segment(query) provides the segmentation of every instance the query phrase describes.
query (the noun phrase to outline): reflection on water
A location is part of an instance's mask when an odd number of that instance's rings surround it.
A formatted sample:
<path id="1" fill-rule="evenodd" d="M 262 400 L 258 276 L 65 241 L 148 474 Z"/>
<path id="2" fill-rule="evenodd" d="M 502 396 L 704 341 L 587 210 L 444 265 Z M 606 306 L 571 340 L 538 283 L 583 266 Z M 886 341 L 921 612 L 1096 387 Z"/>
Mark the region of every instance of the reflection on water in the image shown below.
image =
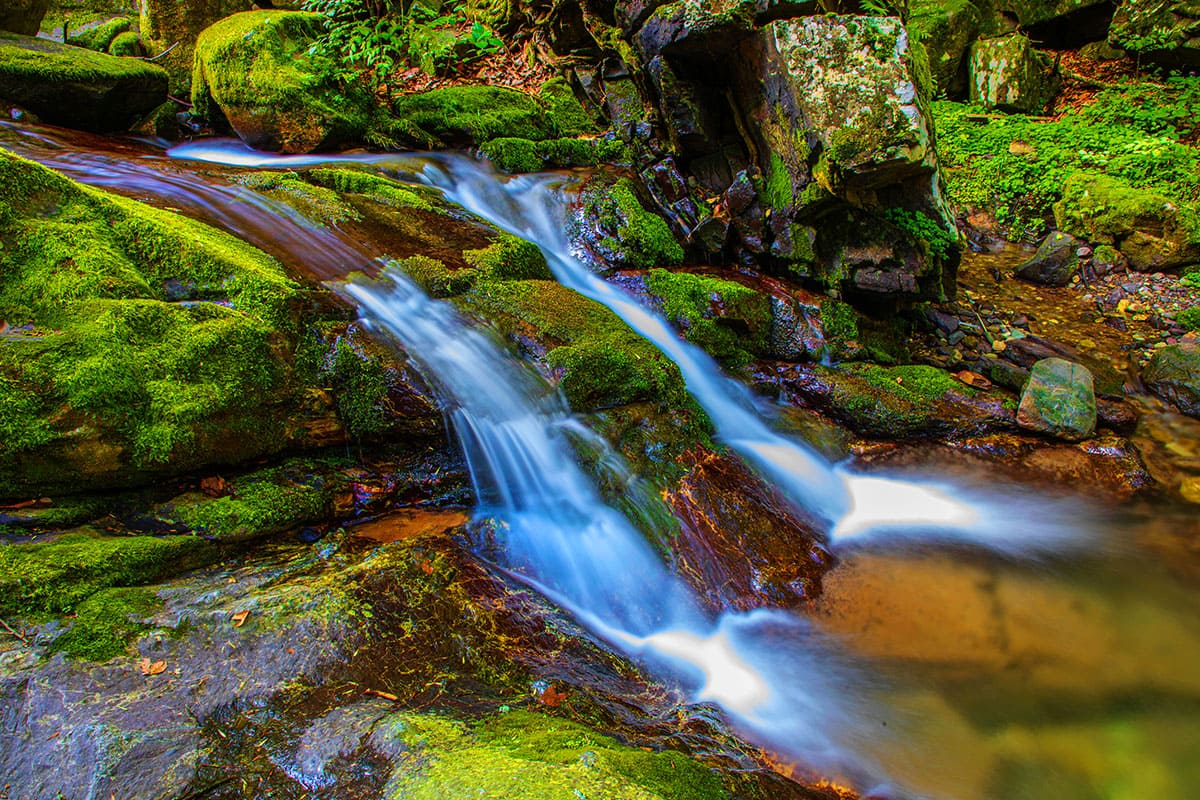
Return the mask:
<path id="1" fill-rule="evenodd" d="M 826 579 L 826 591 L 806 620 L 768 610 L 729 617 L 716 623 L 699 620 L 686 610 L 663 614 L 656 589 L 635 588 L 613 618 L 589 620 L 609 641 L 678 676 L 697 696 L 730 709 L 754 738 L 812 764 L 834 764 L 869 787 L 871 775 L 887 774 L 895 789 L 880 787 L 880 794 L 968 800 L 1183 800 L 1200 796 L 1200 528 L 1196 513 L 1152 506 L 1144 519 L 1113 522 L 1104 548 L 1031 563 L 998 558 L 924 537 L 918 549 L 904 549 L 903 528 L 889 531 L 886 551 L 868 550 L 881 519 L 899 512 L 882 478 L 841 473 L 846 495 L 837 499 L 840 532 L 857 534 L 857 545 Z M 378 255 L 340 232 L 314 225 L 292 209 L 232 183 L 236 170 L 171 162 L 154 146 L 49 132 L 45 135 L 3 125 L 0 142 L 84 181 L 178 209 L 242 236 L 276 254 L 314 262 L 317 270 L 342 275 Z M 1037 546 L 1057 552 L 1056 534 L 1093 544 L 1102 540 L 1096 523 L 1046 519 L 1049 507 L 1034 502 L 1035 488 L 1011 488 L 1001 501 L 963 503 L 962 487 L 906 481 L 902 499 L 922 514 L 946 517 L 944 525 L 985 529 L 993 548 L 1010 556 Z M 1142 436 L 1164 453 L 1200 451 L 1193 423 L 1154 427 Z M 363 155 L 338 158 L 415 172 L 430 162 L 419 157 Z M 529 523 L 529 542 L 517 548 L 517 564 L 540 546 L 535 533 L 548 522 L 512 506 L 519 524 Z M 244 164 L 298 169 L 317 162 L 287 162 L 240 149 Z M 817 483 L 830 478 L 821 458 L 805 458 L 796 471 L 814 467 Z M 613 600 L 588 598 L 576 595 L 581 617 Z M 622 565 L 646 560 L 637 547 L 617 560 Z M 635 606 L 648 594 L 655 612 L 643 617 Z M 563 560 L 578 556 L 571 547 L 558 547 Z M 601 527 L 625 525 L 601 514 Z M 602 553 L 581 574 L 610 558 Z"/>

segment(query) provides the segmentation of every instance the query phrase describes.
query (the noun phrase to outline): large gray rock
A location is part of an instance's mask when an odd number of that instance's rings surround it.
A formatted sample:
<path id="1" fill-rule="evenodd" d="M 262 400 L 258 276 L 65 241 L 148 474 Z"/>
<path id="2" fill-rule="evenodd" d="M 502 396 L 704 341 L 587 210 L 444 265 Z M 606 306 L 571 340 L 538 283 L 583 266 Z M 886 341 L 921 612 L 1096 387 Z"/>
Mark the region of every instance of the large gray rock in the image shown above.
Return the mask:
<path id="1" fill-rule="evenodd" d="M 9 31 L 29 36 L 36 35 L 50 5 L 50 0 L 6 0 L 0 8 L 0 30 Z"/>
<path id="2" fill-rule="evenodd" d="M 1016 420 L 1021 427 L 1072 441 L 1078 441 L 1091 437 L 1095 430 L 1097 413 L 1092 374 L 1085 366 L 1059 358 L 1048 358 L 1034 363 L 1028 382 L 1023 391 Z"/>
<path id="3" fill-rule="evenodd" d="M 977 41 L 972 49 L 970 64 L 970 99 L 986 107 L 1019 113 L 1042 114 L 1058 92 L 1059 81 L 1048 58 L 1036 50 L 1028 38 L 1019 34 Z"/>
<path id="4" fill-rule="evenodd" d="M 1108 40 L 1112 45 L 1162 63 L 1193 66 L 1200 65 L 1200 0 L 1123 0 L 1113 19 Z"/>
<path id="5" fill-rule="evenodd" d="M 1020 266 L 1016 272 L 1016 277 L 1038 284 L 1050 286 L 1066 286 L 1079 271 L 1080 258 L 1077 251 L 1085 244 L 1073 236 L 1055 230 L 1045 238 L 1032 258 Z"/>
<path id="6" fill-rule="evenodd" d="M 1192 343 L 1169 345 L 1160 349 L 1155 353 L 1143 374 L 1143 379 L 1147 387 L 1158 396 L 1177 406 L 1181 412 L 1200 419 L 1200 345 Z"/>
<path id="7" fill-rule="evenodd" d="M 120 58 L 39 38 L 0 32 L 0 97 L 28 109 L 45 121 L 64 126 L 98 132 L 124 131 L 167 100 L 167 74 L 161 68 L 136 59 Z"/>

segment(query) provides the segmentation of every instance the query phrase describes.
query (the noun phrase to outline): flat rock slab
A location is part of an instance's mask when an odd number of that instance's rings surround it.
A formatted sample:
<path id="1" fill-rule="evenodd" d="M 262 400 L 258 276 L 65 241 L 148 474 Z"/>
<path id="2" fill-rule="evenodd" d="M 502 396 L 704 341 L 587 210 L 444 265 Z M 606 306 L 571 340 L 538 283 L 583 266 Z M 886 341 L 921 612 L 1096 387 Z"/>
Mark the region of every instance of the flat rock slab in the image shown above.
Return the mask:
<path id="1" fill-rule="evenodd" d="M 1085 366 L 1059 358 L 1047 358 L 1034 364 L 1027 384 L 1023 392 L 1017 416 L 1017 423 L 1027 429 L 1048 434 L 1071 441 L 1077 441 L 1091 437 L 1095 430 L 1097 414 L 1092 374 Z"/>

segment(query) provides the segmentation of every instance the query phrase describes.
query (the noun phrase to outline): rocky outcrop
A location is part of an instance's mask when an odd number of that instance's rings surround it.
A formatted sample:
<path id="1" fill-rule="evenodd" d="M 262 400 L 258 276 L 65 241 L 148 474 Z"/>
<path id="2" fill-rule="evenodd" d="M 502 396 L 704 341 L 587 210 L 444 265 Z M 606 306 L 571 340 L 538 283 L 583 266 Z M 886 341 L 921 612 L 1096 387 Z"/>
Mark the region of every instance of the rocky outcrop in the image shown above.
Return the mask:
<path id="1" fill-rule="evenodd" d="M 8 31 L 28 36 L 36 35 L 50 5 L 50 0 L 7 0 L 0 10 L 0 31 Z"/>
<path id="2" fill-rule="evenodd" d="M 1037 362 L 1032 367 L 1029 380 L 1023 391 L 1017 417 L 1018 424 L 1027 429 L 1052 435 L 1070 441 L 1079 441 L 1090 437 L 1095 431 L 1097 413 L 1092 374 L 1085 366 L 1057 358 L 1049 358 Z"/>
<path id="3" fill-rule="evenodd" d="M 1200 220 L 1195 211 L 1151 190 L 1136 189 L 1117 179 L 1098 174 L 1078 173 L 1069 177 L 1064 184 L 1062 198 L 1054 207 L 1055 221 L 1061 230 L 1091 241 L 1115 246 L 1135 270 L 1156 271 L 1177 268 L 1200 262 Z"/>
<path id="4" fill-rule="evenodd" d="M 64 126 L 97 132 L 125 131 L 165 101 L 167 94 L 167 73 L 158 67 L 139 60 L 120 58 L 39 38 L 0 33 L 0 97 L 31 111 L 45 121 Z"/>
<path id="5" fill-rule="evenodd" d="M 196 115 L 212 119 L 224 119 L 237 135 L 253 147 L 292 153 L 299 153 L 357 143 L 365 135 L 374 106 L 372 98 L 363 91 L 340 86 L 330 75 L 329 66 L 309 50 L 321 28 L 321 15 L 283 11 L 260 11 L 237 14 L 205 29 L 197 42 L 192 83 L 192 101 Z"/>
<path id="6" fill-rule="evenodd" d="M 1045 55 L 1035 50 L 1031 41 L 1023 35 L 1015 34 L 999 38 L 980 40 L 972 48 L 970 62 L 970 99 L 987 107 L 1018 113 L 1040 114 L 1044 112 L 1058 91 L 1058 79 L 1051 64 Z"/>
<path id="7" fill-rule="evenodd" d="M 1200 3 L 1195 0 L 1122 0 L 1111 25 L 1108 40 L 1112 45 L 1164 64 L 1190 66 L 1200 65 Z"/>
<path id="8" fill-rule="evenodd" d="M 1200 346 L 1193 344 L 1169 344 L 1157 351 L 1146 368 L 1142 377 L 1148 388 L 1157 395 L 1172 403 L 1187 415 L 1200 418 Z"/>
<path id="9" fill-rule="evenodd" d="M 972 43 L 980 32 L 983 18 L 977 6 L 969 0 L 912 0 L 909 4 L 908 28 L 914 46 L 924 49 L 929 66 L 931 82 L 930 91 L 936 96 L 966 98 L 968 79 L 966 58 Z"/>

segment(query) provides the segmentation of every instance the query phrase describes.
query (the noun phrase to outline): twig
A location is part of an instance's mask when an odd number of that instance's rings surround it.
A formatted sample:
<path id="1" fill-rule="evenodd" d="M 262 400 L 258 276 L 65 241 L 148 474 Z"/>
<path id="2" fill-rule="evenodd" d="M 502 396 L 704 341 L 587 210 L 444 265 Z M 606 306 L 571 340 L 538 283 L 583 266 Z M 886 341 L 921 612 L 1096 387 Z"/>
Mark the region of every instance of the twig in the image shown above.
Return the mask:
<path id="1" fill-rule="evenodd" d="M 149 62 L 154 62 L 168 54 L 178 47 L 181 43 L 181 41 L 177 41 L 165 50 L 153 57 L 144 57 L 142 60 Z"/>
<path id="2" fill-rule="evenodd" d="M 168 94 L 167 97 L 168 100 L 187 108 L 193 108 L 193 104 L 187 101 L 180 98 L 175 97 L 172 95 Z"/>
<path id="3" fill-rule="evenodd" d="M 32 646 L 23 630 L 19 632 L 15 630 L 2 618 L 0 618 L 0 625 L 10 634 L 27 646 Z"/>
<path id="4" fill-rule="evenodd" d="M 182 796 L 177 800 L 195 800 L 226 784 L 235 780 L 238 776 L 230 776 L 219 780 L 206 786 Z"/>

